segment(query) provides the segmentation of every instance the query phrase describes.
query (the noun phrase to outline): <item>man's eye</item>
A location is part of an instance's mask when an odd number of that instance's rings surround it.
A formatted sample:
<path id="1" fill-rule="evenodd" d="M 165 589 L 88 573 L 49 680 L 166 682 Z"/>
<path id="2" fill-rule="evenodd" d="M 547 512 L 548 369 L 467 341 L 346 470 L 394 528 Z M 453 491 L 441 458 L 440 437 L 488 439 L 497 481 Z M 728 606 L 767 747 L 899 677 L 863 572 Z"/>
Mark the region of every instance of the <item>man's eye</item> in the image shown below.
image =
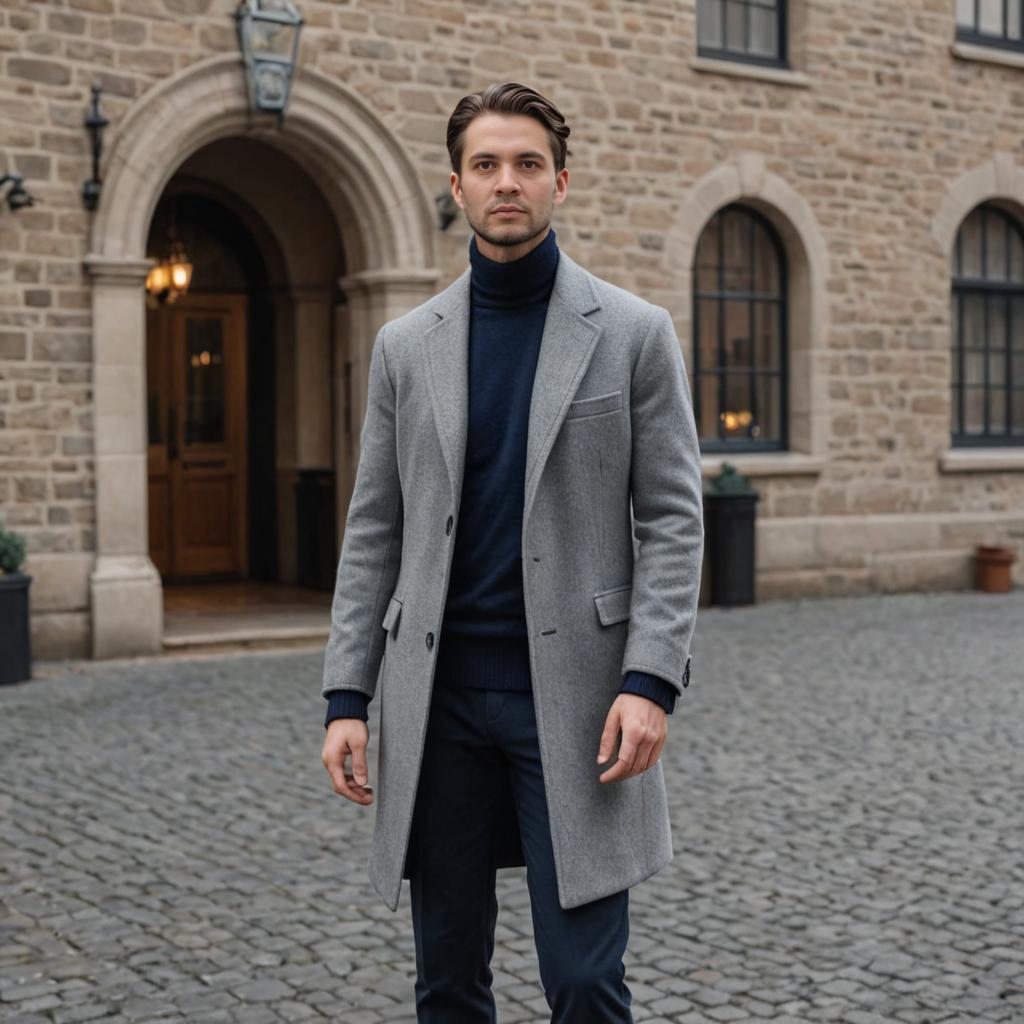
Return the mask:
<path id="1" fill-rule="evenodd" d="M 536 162 L 532 160 L 527 160 L 522 162 L 525 164 L 528 164 L 532 166 L 536 166 Z"/>

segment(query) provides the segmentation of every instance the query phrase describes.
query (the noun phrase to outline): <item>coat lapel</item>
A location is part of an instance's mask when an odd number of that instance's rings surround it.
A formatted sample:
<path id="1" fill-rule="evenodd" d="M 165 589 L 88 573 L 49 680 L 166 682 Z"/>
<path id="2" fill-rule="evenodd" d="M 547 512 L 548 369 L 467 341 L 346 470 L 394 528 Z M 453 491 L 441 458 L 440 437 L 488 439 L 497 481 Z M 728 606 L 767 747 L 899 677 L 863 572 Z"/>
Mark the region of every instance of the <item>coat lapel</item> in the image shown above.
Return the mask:
<path id="1" fill-rule="evenodd" d="M 560 250 L 555 279 L 548 307 L 532 392 L 526 452 L 524 523 L 527 519 L 544 466 L 569 404 L 589 364 L 603 328 L 585 316 L 601 306 L 589 273 Z M 468 422 L 468 367 L 471 267 L 467 269 L 429 305 L 439 320 L 424 332 L 431 402 L 451 485 L 453 507 L 458 507 L 463 479 Z"/>

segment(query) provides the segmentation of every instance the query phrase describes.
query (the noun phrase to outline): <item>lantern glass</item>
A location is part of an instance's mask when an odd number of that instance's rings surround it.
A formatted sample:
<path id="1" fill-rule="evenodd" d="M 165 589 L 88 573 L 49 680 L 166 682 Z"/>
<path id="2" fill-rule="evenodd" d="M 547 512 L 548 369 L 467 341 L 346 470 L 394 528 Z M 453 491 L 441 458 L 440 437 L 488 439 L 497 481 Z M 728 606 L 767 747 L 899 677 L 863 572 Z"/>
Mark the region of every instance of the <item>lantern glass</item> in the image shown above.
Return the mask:
<path id="1" fill-rule="evenodd" d="M 284 61 L 291 61 L 298 28 L 294 23 L 274 20 L 264 20 L 257 15 L 252 24 L 252 36 L 253 56 L 260 59 L 274 59 Z M 287 8 L 280 4 L 264 3 L 262 10 L 279 9 L 286 12 Z"/>

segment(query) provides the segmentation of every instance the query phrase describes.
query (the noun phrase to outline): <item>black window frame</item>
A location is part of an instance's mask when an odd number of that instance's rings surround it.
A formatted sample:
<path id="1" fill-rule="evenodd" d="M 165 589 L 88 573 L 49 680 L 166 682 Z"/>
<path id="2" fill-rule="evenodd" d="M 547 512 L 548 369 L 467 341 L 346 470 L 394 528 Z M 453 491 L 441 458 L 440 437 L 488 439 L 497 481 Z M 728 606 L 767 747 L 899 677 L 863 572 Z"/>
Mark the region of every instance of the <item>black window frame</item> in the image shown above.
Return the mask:
<path id="1" fill-rule="evenodd" d="M 789 271 L 785 248 L 778 233 L 767 217 L 755 208 L 742 202 L 732 202 L 721 208 L 708 221 L 697 240 L 692 271 L 692 303 L 693 401 L 700 451 L 705 454 L 789 451 L 789 410 L 788 406 L 789 376 Z M 702 370 L 700 351 L 700 304 L 702 300 L 718 301 L 717 320 L 718 346 L 724 348 L 725 317 L 723 311 L 726 302 L 739 301 L 771 303 L 778 306 L 779 364 L 777 369 L 750 368 L 747 376 L 770 375 L 779 377 L 779 438 L 771 440 L 724 438 L 721 420 L 726 371 L 718 367 Z M 699 265 L 698 256 L 702 239 L 716 217 L 722 218 L 729 212 L 740 212 L 763 229 L 775 256 L 779 284 L 776 296 L 770 297 L 762 293 L 727 291 L 723 287 L 724 261 L 724 232 L 719 228 L 717 262 L 717 288 L 713 291 L 702 291 L 699 286 Z M 701 380 L 707 376 L 718 377 L 718 437 L 709 439 L 701 436 L 702 404 Z M 752 329 L 756 321 L 751 307 L 749 321 Z M 752 344 L 752 355 L 757 347 Z M 753 259 L 753 249 L 748 258 Z"/>
<path id="2" fill-rule="evenodd" d="M 695 9 L 695 22 L 698 56 L 719 60 L 723 60 L 775 68 L 789 69 L 788 30 L 788 0 L 776 0 L 776 30 L 777 54 L 771 57 L 725 48 L 703 46 L 700 42 L 699 0 Z M 753 0 L 728 0 L 730 2 L 742 3 L 746 11 L 745 31 L 749 41 L 749 13 L 751 6 L 760 6 Z M 727 0 L 712 0 L 718 4 L 722 30 L 721 37 L 725 38 L 725 5 Z"/>
<path id="3" fill-rule="evenodd" d="M 956 375 L 950 374 L 951 402 L 951 448 L 987 447 L 1024 447 L 1024 431 L 1012 434 L 1013 414 L 1013 391 L 1019 391 L 1020 401 L 1024 403 L 1024 368 L 1020 373 L 1021 386 L 1014 388 L 1013 298 L 1024 299 L 1024 282 L 1010 281 L 1010 245 L 1006 246 L 1007 273 L 1005 281 L 962 276 L 962 232 L 967 216 L 958 228 L 954 244 L 951 295 L 951 324 L 952 328 L 951 359 L 956 361 Z M 983 392 L 984 396 L 983 433 L 964 433 L 966 391 L 965 376 L 965 353 L 963 328 L 965 296 L 981 296 L 984 300 L 984 348 L 980 350 L 983 354 L 984 375 Z M 989 328 L 990 301 L 1000 296 L 1005 300 L 1005 369 L 1003 386 L 1006 431 L 997 435 L 991 432 L 990 413 L 991 406 L 990 391 L 989 372 L 990 339 Z M 1005 224 L 1009 232 L 1017 233 L 1024 254 L 1024 228 L 1017 217 L 994 203 L 984 202 L 970 211 L 969 217 L 980 211 L 982 216 L 981 239 L 982 275 L 987 264 L 989 218 L 993 216 Z M 1024 365 L 1024 347 L 1015 355 Z"/>
<path id="4" fill-rule="evenodd" d="M 1007 36 L 1008 26 L 1008 10 L 1009 0 L 1002 0 L 1002 13 L 1003 35 L 997 35 L 980 31 L 979 27 L 980 19 L 980 6 L 981 0 L 974 0 L 974 10 L 973 27 L 966 27 L 956 20 L 956 39 L 961 42 L 1024 53 L 1024 39 L 1012 39 Z M 1024 25 L 1024 10 L 1022 10 L 1022 25 Z"/>

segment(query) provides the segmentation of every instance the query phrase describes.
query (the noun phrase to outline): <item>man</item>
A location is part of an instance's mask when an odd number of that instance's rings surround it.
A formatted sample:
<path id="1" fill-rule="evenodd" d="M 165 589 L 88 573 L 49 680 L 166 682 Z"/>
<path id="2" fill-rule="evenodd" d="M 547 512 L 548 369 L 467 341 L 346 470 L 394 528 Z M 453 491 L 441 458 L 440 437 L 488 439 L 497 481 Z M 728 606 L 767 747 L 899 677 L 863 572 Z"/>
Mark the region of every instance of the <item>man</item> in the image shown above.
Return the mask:
<path id="1" fill-rule="evenodd" d="M 373 345 L 360 459 L 339 562 L 322 691 L 329 701 L 323 759 L 337 792 L 362 806 L 374 802 L 366 764 L 368 702 L 380 689 L 379 796 L 368 874 L 392 911 L 397 907 L 402 878 L 410 879 L 419 1024 L 479 1024 L 496 1020 L 490 969 L 496 917 L 495 871 L 525 864 L 541 975 L 553 1022 L 631 1022 L 623 959 L 628 936 L 628 887 L 661 869 L 673 857 L 661 755 L 675 699 L 688 683 L 703 542 L 700 459 L 686 371 L 668 312 L 594 276 L 559 251 L 550 218 L 567 196 L 567 124 L 549 99 L 518 83 L 504 83 L 461 99 L 448 123 L 452 195 L 473 229 L 467 270 L 439 295 L 381 328 Z"/>

